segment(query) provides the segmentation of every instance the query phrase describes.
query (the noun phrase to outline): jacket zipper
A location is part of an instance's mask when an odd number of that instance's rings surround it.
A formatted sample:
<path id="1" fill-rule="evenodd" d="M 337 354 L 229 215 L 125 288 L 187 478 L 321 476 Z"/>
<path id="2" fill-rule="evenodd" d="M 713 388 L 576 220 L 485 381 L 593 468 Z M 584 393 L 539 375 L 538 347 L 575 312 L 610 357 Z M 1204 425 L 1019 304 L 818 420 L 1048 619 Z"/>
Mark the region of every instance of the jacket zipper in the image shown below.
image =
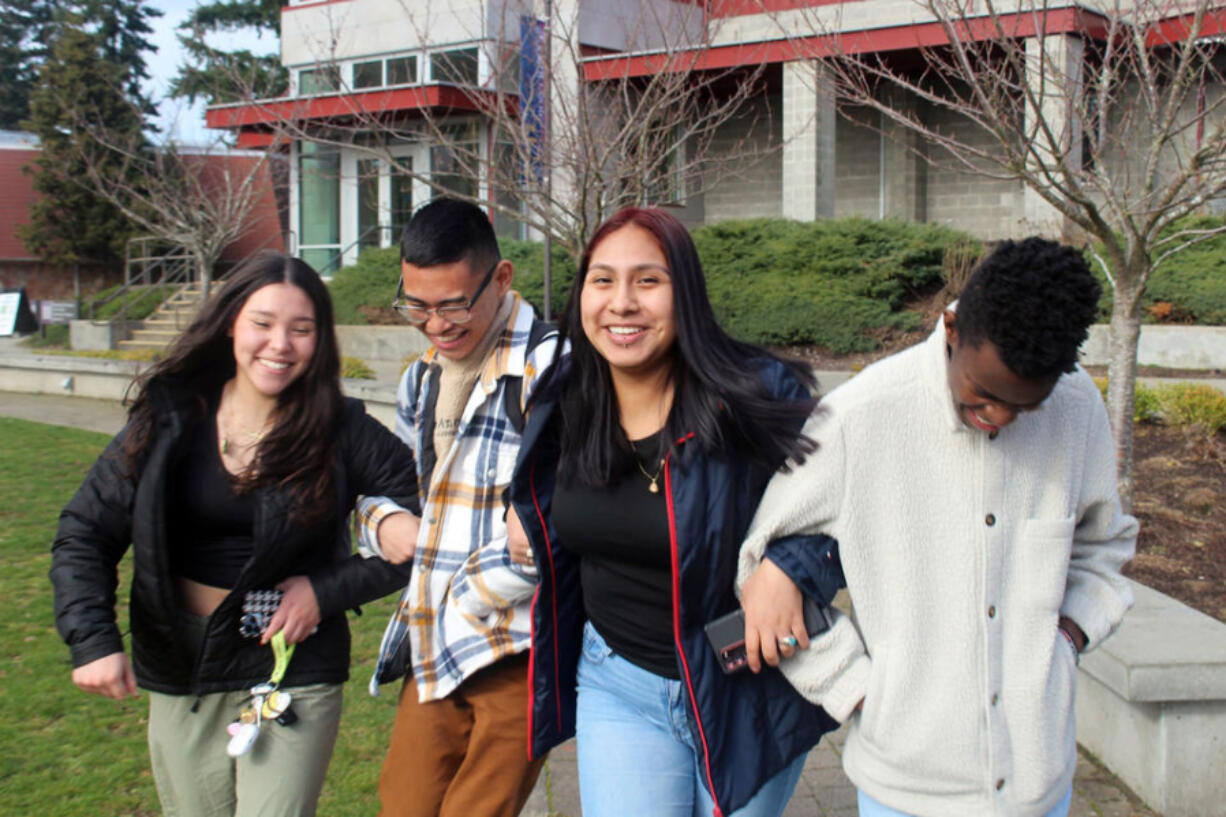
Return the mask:
<path id="1" fill-rule="evenodd" d="M 710 760 L 710 753 L 705 730 L 694 691 L 692 678 L 681 640 L 679 561 L 676 522 L 670 467 L 671 453 L 665 457 L 664 467 L 664 479 L 669 531 L 672 592 L 672 607 L 675 644 L 682 668 L 682 673 L 688 692 L 703 751 L 703 767 L 714 806 L 713 817 L 724 817 L 716 795 Z M 691 439 L 694 435 L 690 433 L 678 440 L 678 445 Z"/>
<path id="2" fill-rule="evenodd" d="M 529 488 L 545 542 L 545 551 L 548 557 L 551 585 L 553 589 L 551 605 L 553 624 L 554 681 L 553 685 L 558 725 L 562 723 L 562 708 L 560 691 L 560 661 L 558 639 L 557 582 L 551 543 L 537 493 L 535 481 L 535 459 L 529 472 Z M 529 662 L 528 731 L 528 754 L 530 759 L 535 759 L 533 752 L 534 720 L 534 701 L 536 658 L 534 645 L 530 652 Z M 539 581 L 530 608 L 531 636 L 531 644 L 536 645 L 535 623 L 536 611 L 541 588 Z"/>

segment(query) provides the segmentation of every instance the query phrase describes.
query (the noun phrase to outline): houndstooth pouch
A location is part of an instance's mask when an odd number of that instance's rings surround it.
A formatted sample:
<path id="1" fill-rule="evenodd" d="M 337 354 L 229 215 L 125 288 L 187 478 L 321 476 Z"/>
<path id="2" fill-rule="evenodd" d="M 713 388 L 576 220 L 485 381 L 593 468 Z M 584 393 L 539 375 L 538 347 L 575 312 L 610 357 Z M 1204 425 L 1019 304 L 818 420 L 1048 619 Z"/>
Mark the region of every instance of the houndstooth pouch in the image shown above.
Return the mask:
<path id="1" fill-rule="evenodd" d="M 283 595 L 281 590 L 256 590 L 248 591 L 244 597 L 239 625 L 240 634 L 248 638 L 259 638 L 279 606 Z"/>

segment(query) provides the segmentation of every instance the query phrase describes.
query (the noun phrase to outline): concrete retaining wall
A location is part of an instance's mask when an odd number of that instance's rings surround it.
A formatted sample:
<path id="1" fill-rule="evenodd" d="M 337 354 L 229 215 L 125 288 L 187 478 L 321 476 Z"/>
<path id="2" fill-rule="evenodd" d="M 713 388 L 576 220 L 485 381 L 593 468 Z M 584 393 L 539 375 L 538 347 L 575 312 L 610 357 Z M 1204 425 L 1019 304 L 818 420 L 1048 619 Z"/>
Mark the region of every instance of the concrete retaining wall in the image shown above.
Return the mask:
<path id="1" fill-rule="evenodd" d="M 1082 659 L 1076 705 L 1078 741 L 1133 789 L 1148 805 L 1166 817 L 1221 817 L 1226 811 L 1226 671 L 1226 625 L 1159 592 L 1134 582 L 1135 605 L 1116 634 Z"/>
<path id="2" fill-rule="evenodd" d="M 1182 369 L 1226 371 L 1226 327 L 1147 325 L 1142 327 L 1138 350 L 1138 365 Z M 1108 365 L 1108 326 L 1100 324 L 1091 327 L 1090 336 L 1081 349 L 1081 361 L 1083 365 Z"/>

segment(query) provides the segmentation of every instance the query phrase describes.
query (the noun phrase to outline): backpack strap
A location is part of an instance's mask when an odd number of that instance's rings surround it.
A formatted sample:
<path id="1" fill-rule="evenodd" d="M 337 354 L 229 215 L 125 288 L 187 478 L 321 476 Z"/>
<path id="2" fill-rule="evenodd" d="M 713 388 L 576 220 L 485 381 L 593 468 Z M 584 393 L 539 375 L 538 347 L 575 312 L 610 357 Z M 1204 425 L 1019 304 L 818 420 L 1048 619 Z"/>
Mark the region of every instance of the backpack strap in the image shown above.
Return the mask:
<path id="1" fill-rule="evenodd" d="M 508 420 L 517 433 L 522 434 L 525 424 L 522 401 L 522 376 L 507 377 L 504 389 L 504 407 Z M 525 357 L 533 351 L 547 337 L 557 335 L 557 328 L 555 324 L 534 318 L 529 333 L 528 345 L 525 353 Z"/>

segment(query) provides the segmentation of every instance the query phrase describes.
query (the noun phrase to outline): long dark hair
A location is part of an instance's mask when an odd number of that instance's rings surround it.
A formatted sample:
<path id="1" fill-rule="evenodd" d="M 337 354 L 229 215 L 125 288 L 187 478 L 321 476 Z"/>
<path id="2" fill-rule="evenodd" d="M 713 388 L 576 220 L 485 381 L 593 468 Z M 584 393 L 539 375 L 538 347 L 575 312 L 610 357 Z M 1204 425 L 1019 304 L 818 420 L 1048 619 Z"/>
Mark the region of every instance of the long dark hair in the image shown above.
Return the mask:
<path id="1" fill-rule="evenodd" d="M 673 447 L 683 434 L 695 434 L 685 447 L 716 459 L 735 454 L 773 470 L 814 451 L 812 442 L 800 434 L 801 425 L 816 404 L 816 398 L 791 400 L 774 398 L 758 375 L 763 365 L 776 360 L 812 392 L 817 384 L 809 367 L 780 357 L 765 349 L 733 339 L 718 325 L 709 301 L 698 252 L 686 228 L 676 217 L 661 209 L 625 207 L 599 227 L 587 245 L 561 320 L 560 335 L 570 342 L 570 365 L 553 367 L 555 383 L 545 385 L 559 390 L 563 418 L 560 477 L 564 482 L 600 487 L 633 466 L 632 451 L 620 424 L 618 408 L 607 361 L 595 350 L 581 327 L 580 301 L 593 250 L 612 232 L 633 224 L 652 233 L 666 257 L 672 285 L 676 342 L 672 358 L 673 406 L 663 430 L 661 454 Z"/>
<path id="2" fill-rule="evenodd" d="M 256 291 L 271 284 L 288 283 L 307 293 L 315 311 L 316 347 L 304 373 L 278 395 L 273 427 L 259 445 L 247 475 L 239 479 L 240 491 L 270 484 L 289 488 L 295 499 L 294 515 L 303 522 L 320 518 L 332 509 L 333 467 L 336 433 L 342 402 L 339 380 L 340 364 L 331 301 L 326 286 L 312 267 L 301 260 L 269 251 L 245 260 L 227 279 L 165 355 L 133 384 L 140 391 L 131 404 L 124 450 L 130 468 L 136 468 L 153 441 L 161 412 L 171 405 L 188 400 L 203 418 L 210 402 L 236 371 L 231 330 L 243 306 Z"/>

